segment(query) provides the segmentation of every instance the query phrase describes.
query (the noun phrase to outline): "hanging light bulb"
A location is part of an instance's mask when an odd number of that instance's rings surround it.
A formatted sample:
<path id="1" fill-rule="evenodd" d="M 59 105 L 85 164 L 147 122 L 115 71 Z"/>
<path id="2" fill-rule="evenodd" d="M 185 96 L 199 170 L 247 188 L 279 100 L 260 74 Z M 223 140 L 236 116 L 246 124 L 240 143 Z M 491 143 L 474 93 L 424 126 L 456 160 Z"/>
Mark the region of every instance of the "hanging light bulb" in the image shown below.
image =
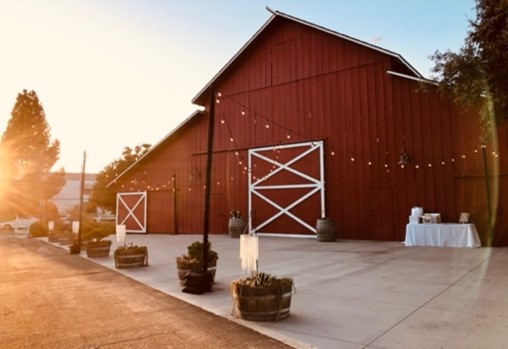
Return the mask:
<path id="1" fill-rule="evenodd" d="M 220 124 L 225 124 L 225 121 L 222 117 L 220 122 L 222 123 Z"/>
<path id="2" fill-rule="evenodd" d="M 234 141 L 233 137 L 230 137 L 230 142 L 234 142 Z"/>
<path id="3" fill-rule="evenodd" d="M 269 129 L 270 127 L 269 123 L 267 122 L 266 121 L 265 128 Z"/>
<path id="4" fill-rule="evenodd" d="M 241 114 L 243 117 L 246 113 L 244 108 L 242 108 L 241 113 Z"/>
<path id="5" fill-rule="evenodd" d="M 291 139 L 291 136 L 288 132 L 286 136 L 287 139 Z"/>

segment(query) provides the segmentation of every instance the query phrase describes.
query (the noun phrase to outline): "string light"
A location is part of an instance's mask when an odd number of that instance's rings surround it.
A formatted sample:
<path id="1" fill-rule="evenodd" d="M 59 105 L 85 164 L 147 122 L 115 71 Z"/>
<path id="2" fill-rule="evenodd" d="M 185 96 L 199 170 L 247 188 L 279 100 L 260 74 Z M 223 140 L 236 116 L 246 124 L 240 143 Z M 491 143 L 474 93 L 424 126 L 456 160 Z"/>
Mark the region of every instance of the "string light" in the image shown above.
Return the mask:
<path id="1" fill-rule="evenodd" d="M 265 123 L 265 128 L 267 129 L 271 128 L 272 124 L 285 130 L 286 140 L 291 140 L 295 134 L 300 139 L 306 139 L 306 135 L 299 134 L 276 122 L 242 105 L 241 108 L 241 115 L 243 116 L 247 115 L 246 111 L 248 110 L 250 115 L 252 115 L 254 124 L 257 124 L 257 116 L 261 117 Z M 439 163 L 444 166 L 449 162 L 454 163 L 456 158 L 447 158 L 447 162 L 444 159 L 436 161 L 436 164 Z M 238 165 L 243 169 L 243 173 L 247 172 L 251 174 L 250 169 L 243 165 L 243 161 L 238 161 Z M 387 173 L 389 172 L 389 161 L 384 161 L 384 167 Z M 334 157 L 338 153 L 333 149 L 331 149 L 329 154 Z M 230 134 L 230 141 L 234 143 L 234 138 L 228 125 L 228 127 Z M 430 168 L 433 167 L 433 163 L 431 162 L 422 165 Z M 462 153 L 461 158 L 465 159 L 469 153 Z M 351 156 L 349 161 L 354 162 L 356 161 L 355 156 Z M 228 96 L 227 98 L 232 100 L 232 101 L 241 105 L 242 104 Z M 225 118 L 221 118 L 221 123 L 227 125 Z M 471 153 L 478 153 L 478 149 L 471 149 Z M 499 155 L 495 152 L 491 152 L 492 156 L 499 157 Z M 377 136 L 375 141 L 379 144 L 381 139 Z M 374 164 L 369 158 L 368 165 L 371 166 Z M 408 166 L 404 164 L 399 164 L 402 169 Z M 279 152 L 277 146 L 273 146 L 273 150 Z M 415 168 L 419 170 L 420 165 L 416 163 Z M 312 117 L 312 112 L 309 111 L 308 117 Z M 485 148 L 488 146 L 483 144 L 482 143 L 481 148 Z M 235 150 L 235 155 L 239 156 L 238 150 Z M 387 160 L 388 160 L 388 152 L 385 152 Z M 221 97 L 220 92 L 216 96 Z M 278 159 L 277 155 L 273 158 Z M 346 132 L 343 136 L 347 136 Z M 255 163 L 252 167 L 256 167 Z M 311 147 L 314 145 L 313 141 Z M 363 159 L 358 159 L 361 160 L 363 163 Z M 402 139 L 405 139 L 404 135 Z M 274 170 L 270 170 L 271 173 Z M 231 180 L 235 180 L 232 177 Z"/>

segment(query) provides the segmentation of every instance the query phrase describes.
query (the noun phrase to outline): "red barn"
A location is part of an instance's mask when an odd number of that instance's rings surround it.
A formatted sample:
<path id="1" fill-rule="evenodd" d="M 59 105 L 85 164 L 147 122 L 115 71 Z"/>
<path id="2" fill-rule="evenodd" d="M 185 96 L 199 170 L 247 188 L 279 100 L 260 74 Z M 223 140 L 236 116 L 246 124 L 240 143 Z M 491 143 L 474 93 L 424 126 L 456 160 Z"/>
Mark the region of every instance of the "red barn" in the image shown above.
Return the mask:
<path id="1" fill-rule="evenodd" d="M 214 101 L 214 132 L 211 198 L 210 233 L 227 234 L 228 215 L 231 209 L 239 209 L 245 218 L 250 217 L 251 229 L 261 233 L 292 235 L 314 235 L 316 219 L 326 215 L 336 221 L 338 237 L 346 239 L 403 240 L 405 228 L 412 207 L 421 206 L 427 212 L 440 212 L 444 221 L 457 222 L 460 212 L 468 211 L 482 236 L 486 232 L 487 212 L 482 151 L 486 150 L 488 169 L 493 190 L 492 201 L 497 217 L 495 244 L 507 244 L 508 227 L 506 194 L 508 190 L 507 163 L 508 127 L 500 128 L 486 148 L 481 148 L 477 114 L 463 112 L 448 99 L 438 95 L 435 84 L 426 80 L 398 54 L 276 11 L 265 24 L 192 100 L 205 109 L 192 115 L 151 149 L 148 153 L 111 183 L 118 193 L 117 218 L 127 224 L 128 231 L 158 233 L 201 233 L 203 228 L 204 192 L 210 101 Z"/>

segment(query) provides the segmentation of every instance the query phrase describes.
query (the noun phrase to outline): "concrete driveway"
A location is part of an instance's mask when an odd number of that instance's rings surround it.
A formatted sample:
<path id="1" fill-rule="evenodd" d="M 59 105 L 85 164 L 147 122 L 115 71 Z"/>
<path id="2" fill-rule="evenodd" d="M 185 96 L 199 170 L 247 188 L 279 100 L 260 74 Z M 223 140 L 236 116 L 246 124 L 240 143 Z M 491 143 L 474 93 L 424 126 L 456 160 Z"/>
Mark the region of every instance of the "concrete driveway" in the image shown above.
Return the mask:
<path id="1" fill-rule="evenodd" d="M 185 252 L 188 244 L 203 237 L 195 235 L 129 235 L 125 241 L 149 247 L 149 266 L 145 268 L 116 271 L 163 292 L 287 343 L 296 348 L 344 348 L 348 349 L 373 348 L 502 348 L 508 341 L 508 248 L 466 248 L 407 247 L 397 242 L 349 241 L 321 242 L 311 239 L 260 237 L 259 270 L 279 276 L 289 276 L 295 279 L 296 292 L 293 296 L 290 317 L 280 322 L 258 323 L 238 319 L 232 314 L 233 304 L 228 288 L 231 281 L 242 276 L 239 257 L 239 240 L 224 236 L 210 235 L 211 246 L 219 255 L 214 291 L 203 295 L 183 294 L 177 278 L 175 258 Z M 94 262 L 115 270 L 112 256 Z M 112 252 L 117 243 L 112 235 Z"/>

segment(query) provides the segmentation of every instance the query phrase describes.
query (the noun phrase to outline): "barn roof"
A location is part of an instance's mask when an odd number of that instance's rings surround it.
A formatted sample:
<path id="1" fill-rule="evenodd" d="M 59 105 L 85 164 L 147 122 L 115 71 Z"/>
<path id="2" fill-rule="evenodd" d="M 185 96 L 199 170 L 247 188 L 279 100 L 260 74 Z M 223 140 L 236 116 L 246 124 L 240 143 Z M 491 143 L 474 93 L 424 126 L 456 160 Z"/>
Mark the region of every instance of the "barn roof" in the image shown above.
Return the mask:
<path id="1" fill-rule="evenodd" d="M 374 50 L 393 57 L 398 60 L 412 72 L 415 78 L 422 79 L 424 77 L 399 54 L 394 52 L 352 37 L 326 28 L 298 18 L 279 11 L 274 11 L 268 8 L 267 9 L 273 14 L 268 20 L 254 35 L 251 39 L 244 44 L 244 45 L 208 83 L 207 85 L 203 87 L 199 93 L 192 99 L 192 103 L 203 106 L 208 99 L 207 95 L 211 86 L 215 82 L 227 71 L 230 66 L 234 64 L 237 60 L 262 33 L 273 23 L 276 18 L 284 18 L 335 36 L 340 38 Z"/>
<path id="2" fill-rule="evenodd" d="M 106 188 L 110 187 L 134 167 L 139 163 L 148 157 L 150 157 L 153 152 L 160 146 L 170 140 L 170 138 L 184 127 L 192 120 L 197 117 L 204 114 L 204 112 L 200 110 L 197 110 L 194 112 L 182 122 L 163 138 L 157 143 L 150 147 L 148 151 L 140 158 L 121 173 L 117 177 L 107 184 Z"/>

